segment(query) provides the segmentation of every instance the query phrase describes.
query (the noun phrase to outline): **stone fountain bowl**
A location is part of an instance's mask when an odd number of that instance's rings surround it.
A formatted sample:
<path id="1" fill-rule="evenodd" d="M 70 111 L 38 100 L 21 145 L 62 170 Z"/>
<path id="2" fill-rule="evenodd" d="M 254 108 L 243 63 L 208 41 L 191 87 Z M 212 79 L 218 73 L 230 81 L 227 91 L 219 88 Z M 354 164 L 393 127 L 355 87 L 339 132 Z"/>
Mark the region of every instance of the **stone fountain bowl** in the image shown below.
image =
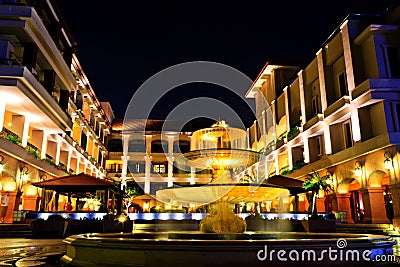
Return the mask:
<path id="1" fill-rule="evenodd" d="M 63 263 L 69 266 L 171 266 L 273 266 L 376 266 L 376 257 L 393 257 L 393 247 L 396 243 L 390 236 L 362 234 L 338 233 L 311 233 L 289 232 L 247 232 L 234 234 L 214 233 L 205 233 L 194 231 L 183 231 L 181 232 L 166 232 L 87 234 L 69 236 L 64 241 L 67 245 L 67 252 L 62 258 Z M 393 262 L 386 261 L 378 266 L 393 266 Z"/>

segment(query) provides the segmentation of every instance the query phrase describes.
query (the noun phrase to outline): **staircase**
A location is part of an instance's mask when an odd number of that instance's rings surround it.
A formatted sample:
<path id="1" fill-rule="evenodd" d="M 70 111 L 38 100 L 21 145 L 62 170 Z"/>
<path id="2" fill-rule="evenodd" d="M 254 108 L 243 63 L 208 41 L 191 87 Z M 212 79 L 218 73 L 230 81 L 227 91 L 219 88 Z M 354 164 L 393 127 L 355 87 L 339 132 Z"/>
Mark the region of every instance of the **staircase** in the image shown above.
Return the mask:
<path id="1" fill-rule="evenodd" d="M 390 224 L 344 224 L 338 223 L 340 224 L 336 224 L 336 232 L 351 233 L 368 234 L 389 235 L 390 231 Z"/>
<path id="2" fill-rule="evenodd" d="M 0 224 L 0 238 L 32 238 L 32 232 L 28 224 Z"/>

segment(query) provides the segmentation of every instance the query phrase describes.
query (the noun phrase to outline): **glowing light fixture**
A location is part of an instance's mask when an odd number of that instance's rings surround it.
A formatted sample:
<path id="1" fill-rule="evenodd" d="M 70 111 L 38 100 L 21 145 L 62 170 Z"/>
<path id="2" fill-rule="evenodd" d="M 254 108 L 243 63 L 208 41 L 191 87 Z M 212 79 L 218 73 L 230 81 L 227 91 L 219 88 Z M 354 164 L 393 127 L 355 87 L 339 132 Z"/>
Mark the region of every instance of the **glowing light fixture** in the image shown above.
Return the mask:
<path id="1" fill-rule="evenodd" d="M 4 163 L 3 162 L 4 158 L 1 154 L 0 156 L 0 174 L 1 174 L 4 168 Z"/>
<path id="2" fill-rule="evenodd" d="M 356 168 L 355 166 L 355 175 L 359 177 L 362 175 L 362 165 L 360 161 L 356 161 L 355 164 Z"/>
<path id="3" fill-rule="evenodd" d="M 27 182 L 29 177 L 28 174 L 28 168 L 25 166 L 21 168 L 21 176 L 20 176 L 22 181 L 25 182 Z"/>
<path id="4" fill-rule="evenodd" d="M 387 150 L 384 154 L 385 159 L 384 161 L 384 165 L 387 170 L 390 170 L 393 166 L 393 155 L 388 151 Z"/>

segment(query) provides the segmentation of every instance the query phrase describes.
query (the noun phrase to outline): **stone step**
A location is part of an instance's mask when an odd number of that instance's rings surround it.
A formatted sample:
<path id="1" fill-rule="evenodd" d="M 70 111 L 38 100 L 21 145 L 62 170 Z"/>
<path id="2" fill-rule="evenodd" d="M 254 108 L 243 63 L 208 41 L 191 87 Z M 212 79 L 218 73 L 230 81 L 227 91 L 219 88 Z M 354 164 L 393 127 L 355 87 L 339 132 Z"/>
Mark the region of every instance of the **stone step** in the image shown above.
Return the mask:
<path id="1" fill-rule="evenodd" d="M 30 237 L 32 236 L 32 232 L 28 224 L 0 224 L 0 238 L 13 237 Z"/>

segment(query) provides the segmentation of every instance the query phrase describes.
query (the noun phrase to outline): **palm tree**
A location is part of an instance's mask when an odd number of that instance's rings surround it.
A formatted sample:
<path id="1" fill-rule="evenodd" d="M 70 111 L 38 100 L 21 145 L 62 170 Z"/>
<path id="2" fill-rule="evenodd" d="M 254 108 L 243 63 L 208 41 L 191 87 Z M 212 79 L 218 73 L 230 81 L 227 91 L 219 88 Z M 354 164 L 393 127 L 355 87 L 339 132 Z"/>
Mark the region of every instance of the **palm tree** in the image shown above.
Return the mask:
<path id="1" fill-rule="evenodd" d="M 320 191 L 324 191 L 326 194 L 334 190 L 333 185 L 327 181 L 331 179 L 331 175 L 326 175 L 321 177 L 317 171 L 313 170 L 313 172 L 314 173 L 306 175 L 309 176 L 306 178 L 302 187 L 306 190 L 310 190 L 312 194 L 312 200 L 311 211 L 312 213 L 311 218 L 316 219 L 314 218 L 318 218 L 318 214 L 317 210 L 316 199 L 318 196 Z"/>

